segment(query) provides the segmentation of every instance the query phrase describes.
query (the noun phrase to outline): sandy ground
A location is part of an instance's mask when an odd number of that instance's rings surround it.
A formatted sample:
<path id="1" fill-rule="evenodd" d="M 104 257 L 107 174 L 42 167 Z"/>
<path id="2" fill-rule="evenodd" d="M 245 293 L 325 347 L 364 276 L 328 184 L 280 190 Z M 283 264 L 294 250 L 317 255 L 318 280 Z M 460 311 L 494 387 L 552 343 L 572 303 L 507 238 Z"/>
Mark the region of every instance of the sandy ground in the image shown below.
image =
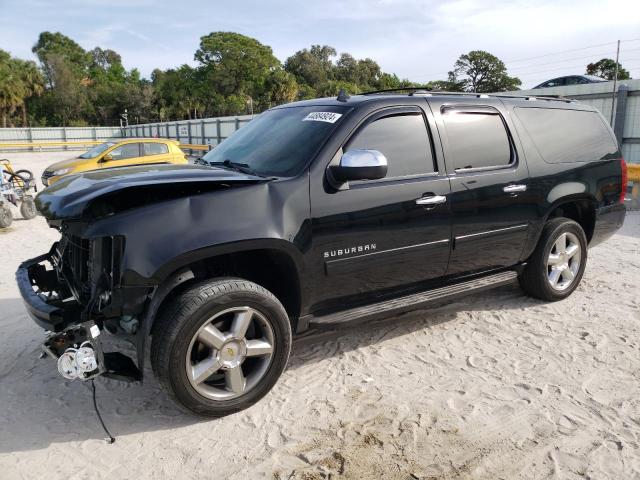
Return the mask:
<path id="1" fill-rule="evenodd" d="M 97 380 L 98 400 L 107 423 L 118 441 L 107 446 L 92 408 L 88 385 L 61 380 L 52 361 L 37 359 L 42 332 L 26 315 L 12 277 L 20 260 L 45 252 L 57 235 L 41 218 L 16 222 L 0 238 L 0 478 L 137 478 L 264 478 L 533 479 L 640 479 L 640 212 L 629 213 L 623 230 L 608 242 L 591 250 L 586 275 L 579 289 L 567 300 L 549 305 L 527 297 L 516 287 L 505 287 L 433 309 L 373 323 L 314 331 L 295 341 L 289 368 L 271 393 L 251 409 L 219 420 L 203 421 L 179 413 L 150 375 L 143 385 Z M 32 168 L 38 176 L 45 164 L 70 154 L 9 155 L 19 166 Z"/>

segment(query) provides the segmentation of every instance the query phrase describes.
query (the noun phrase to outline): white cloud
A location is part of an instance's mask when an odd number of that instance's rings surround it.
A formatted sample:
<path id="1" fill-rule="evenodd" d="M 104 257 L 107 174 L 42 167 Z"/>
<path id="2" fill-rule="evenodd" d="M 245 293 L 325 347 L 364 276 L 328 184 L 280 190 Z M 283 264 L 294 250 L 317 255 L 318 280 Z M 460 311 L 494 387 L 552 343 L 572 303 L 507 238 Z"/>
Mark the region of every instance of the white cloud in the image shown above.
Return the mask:
<path id="1" fill-rule="evenodd" d="M 276 55 L 282 60 L 295 51 L 315 43 L 332 45 L 340 52 L 348 51 L 358 57 L 372 57 L 386 70 L 419 82 L 444 77 L 458 56 L 473 49 L 488 50 L 504 60 L 527 84 L 547 75 L 556 76 L 567 73 L 581 73 L 592 54 L 596 57 L 612 55 L 612 43 L 618 38 L 640 38 L 640 3 L 636 0 L 603 1 L 591 0 L 456 0 L 444 2 L 433 0 L 308 0 L 304 2 L 279 0 L 222 2 L 129 0 L 70 0 L 46 3 L 41 0 L 24 0 L 4 7 L 4 13 L 15 22 L 0 29 L 0 47 L 22 56 L 27 56 L 40 31 L 60 31 L 80 42 L 86 49 L 98 46 L 118 50 L 128 68 L 136 66 L 147 76 L 155 66 L 164 68 L 191 62 L 201 36 L 215 30 L 234 31 L 253 36 L 263 43 L 272 46 Z M 640 48 L 638 43 L 624 43 L 622 59 L 629 58 L 628 66 L 640 76 L 640 49 L 633 54 L 632 47 Z M 608 43 L 605 47 L 513 63 L 509 61 L 593 45 Z"/>

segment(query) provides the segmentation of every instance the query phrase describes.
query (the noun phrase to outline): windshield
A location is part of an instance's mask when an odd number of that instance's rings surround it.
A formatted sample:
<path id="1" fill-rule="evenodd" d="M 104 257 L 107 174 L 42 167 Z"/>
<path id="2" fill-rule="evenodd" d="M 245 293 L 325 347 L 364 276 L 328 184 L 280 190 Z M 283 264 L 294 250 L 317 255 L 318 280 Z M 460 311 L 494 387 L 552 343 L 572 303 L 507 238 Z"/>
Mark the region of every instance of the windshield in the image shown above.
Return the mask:
<path id="1" fill-rule="evenodd" d="M 86 152 L 80 155 L 78 158 L 86 159 L 90 159 L 95 158 L 111 147 L 116 144 L 113 142 L 107 142 L 96 146 L 92 148 Z"/>
<path id="2" fill-rule="evenodd" d="M 242 164 L 259 175 L 290 176 L 297 174 L 304 165 L 314 156 L 347 111 L 347 107 L 335 106 L 311 106 L 309 107 L 289 107 L 266 111 L 237 131 L 204 156 L 203 160 L 210 164 L 234 163 Z"/>

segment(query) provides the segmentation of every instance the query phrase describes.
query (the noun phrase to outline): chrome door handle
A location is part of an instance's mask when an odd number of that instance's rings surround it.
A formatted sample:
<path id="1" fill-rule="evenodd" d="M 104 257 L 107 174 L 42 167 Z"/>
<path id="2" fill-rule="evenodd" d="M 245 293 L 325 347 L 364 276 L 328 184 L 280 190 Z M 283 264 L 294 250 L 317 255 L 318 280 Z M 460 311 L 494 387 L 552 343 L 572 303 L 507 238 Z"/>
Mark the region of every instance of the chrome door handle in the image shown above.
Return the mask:
<path id="1" fill-rule="evenodd" d="M 432 195 L 434 196 L 422 197 L 420 198 L 415 201 L 417 205 L 432 205 L 441 204 L 446 202 L 446 196 L 436 195 Z"/>
<path id="2" fill-rule="evenodd" d="M 523 192 L 527 190 L 527 186 L 523 184 L 520 184 L 516 185 L 508 185 L 503 188 L 504 193 L 512 193 Z"/>

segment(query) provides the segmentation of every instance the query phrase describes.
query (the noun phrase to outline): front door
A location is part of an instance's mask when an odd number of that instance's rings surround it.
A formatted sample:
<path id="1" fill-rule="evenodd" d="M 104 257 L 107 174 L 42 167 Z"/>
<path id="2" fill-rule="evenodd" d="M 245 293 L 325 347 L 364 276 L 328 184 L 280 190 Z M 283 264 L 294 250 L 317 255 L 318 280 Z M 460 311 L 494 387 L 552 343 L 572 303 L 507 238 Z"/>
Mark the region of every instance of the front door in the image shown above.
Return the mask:
<path id="1" fill-rule="evenodd" d="M 384 154 L 388 162 L 387 178 L 372 181 L 350 182 L 347 189 L 335 191 L 329 189 L 322 178 L 311 178 L 312 256 L 315 287 L 310 300 L 311 310 L 317 312 L 342 309 L 371 301 L 373 297 L 393 294 L 444 274 L 449 260 L 450 238 L 449 181 L 436 155 L 436 150 L 430 130 L 435 125 L 424 110 L 418 106 L 390 107 L 376 112 L 362 122 L 333 159 L 339 159 L 343 151 L 354 149 L 376 150 Z"/>
<path id="2" fill-rule="evenodd" d="M 447 273 L 452 275 L 510 266 L 520 261 L 530 225 L 537 215 L 536 198 L 529 190 L 530 186 L 528 170 L 519 145 L 505 114 L 500 100 L 487 98 L 484 105 L 466 105 L 463 99 L 429 100 L 442 139 L 447 171 L 451 182 L 452 235 L 453 239 L 452 252 Z"/>
<path id="3" fill-rule="evenodd" d="M 126 143 L 119 146 L 110 151 L 105 157 L 109 158 L 108 160 L 104 160 L 100 163 L 101 168 L 112 168 L 133 165 L 137 165 L 139 162 L 143 154 L 141 147 L 141 143 Z M 139 161 L 133 161 L 133 159 L 137 159 Z"/>

